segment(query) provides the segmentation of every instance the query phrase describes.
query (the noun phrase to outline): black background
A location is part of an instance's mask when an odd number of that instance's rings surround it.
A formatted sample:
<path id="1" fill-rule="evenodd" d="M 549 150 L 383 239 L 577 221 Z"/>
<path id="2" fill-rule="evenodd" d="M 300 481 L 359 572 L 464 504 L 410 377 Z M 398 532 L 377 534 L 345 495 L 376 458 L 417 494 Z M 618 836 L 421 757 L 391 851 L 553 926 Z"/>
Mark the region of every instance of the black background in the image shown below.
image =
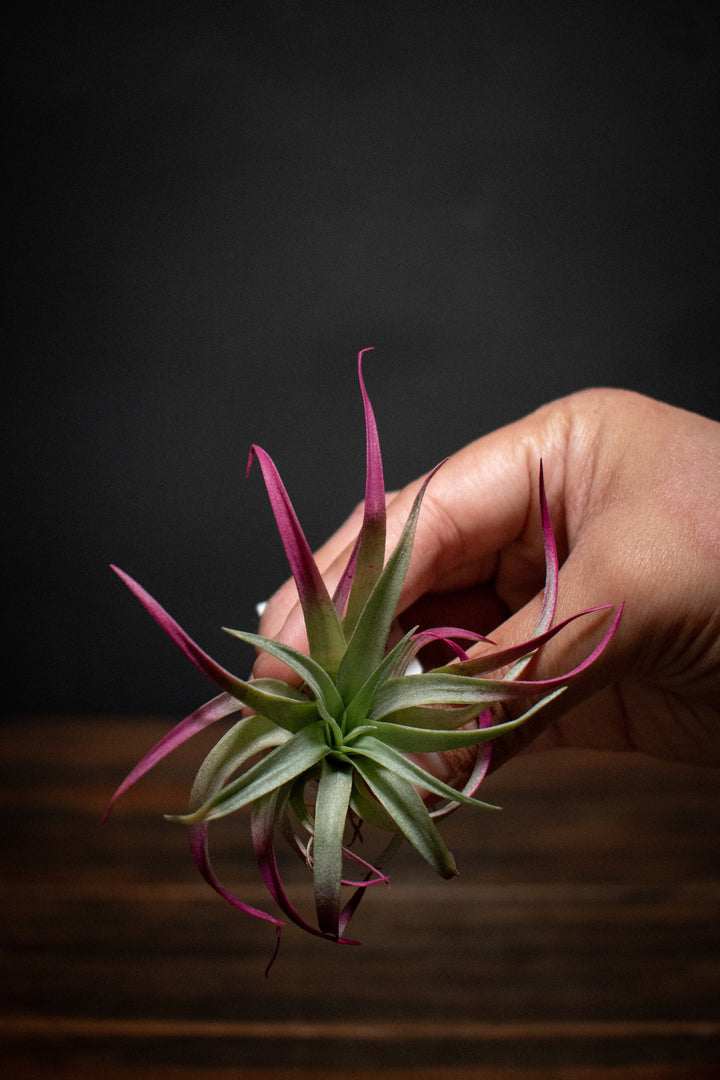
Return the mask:
<path id="1" fill-rule="evenodd" d="M 718 364 L 720 329 L 719 97 L 720 32 L 710 3 L 239 3 L 26 4 L 4 27 L 6 344 L 2 426 L 9 450 L 4 475 L 4 707 L 8 711 L 188 712 L 215 692 L 176 651 L 107 567 L 112 560 L 140 579 L 215 657 L 243 675 L 249 658 L 219 627 L 254 628 L 254 608 L 287 574 L 258 470 L 244 478 L 248 447 L 257 441 L 275 457 L 312 544 L 319 544 L 363 495 L 363 417 L 355 377 L 356 351 L 372 344 L 365 372 L 379 422 L 389 486 L 403 484 L 469 440 L 560 395 L 594 384 L 625 386 L 720 419 Z"/>

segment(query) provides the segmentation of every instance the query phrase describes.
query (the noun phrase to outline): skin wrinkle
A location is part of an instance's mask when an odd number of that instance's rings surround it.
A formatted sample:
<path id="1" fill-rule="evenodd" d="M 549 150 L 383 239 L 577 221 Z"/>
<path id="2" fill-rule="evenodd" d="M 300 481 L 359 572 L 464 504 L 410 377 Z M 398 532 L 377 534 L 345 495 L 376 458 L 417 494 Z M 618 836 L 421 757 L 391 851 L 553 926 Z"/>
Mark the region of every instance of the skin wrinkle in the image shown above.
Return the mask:
<path id="1" fill-rule="evenodd" d="M 573 539 L 577 536 L 582 522 L 586 517 L 598 440 L 591 433 L 579 427 L 574 411 L 565 405 L 560 418 L 563 424 L 562 440 L 555 445 L 554 468 L 558 467 L 559 476 L 551 476 L 550 484 L 558 484 L 548 494 L 549 504 L 564 508 L 560 525 L 562 542 L 561 564 L 565 561 Z M 574 477 L 573 485 L 568 483 L 568 476 Z M 560 542 L 558 538 L 558 547 L 560 555 Z M 553 497 L 556 490 L 557 496 Z"/>
<path id="2" fill-rule="evenodd" d="M 711 485 L 720 470 L 720 455 L 713 453 L 695 436 L 681 447 L 676 436 L 670 439 L 657 464 L 656 479 L 662 500 L 668 511 L 679 517 L 683 527 L 683 538 L 697 548 L 701 555 L 712 560 L 720 560 L 720 525 L 704 512 L 704 507 L 717 495 Z M 676 460 L 689 452 L 693 454 L 696 464 L 703 463 L 701 475 L 689 474 L 685 470 L 677 471 Z"/>
<path id="3" fill-rule="evenodd" d="M 424 531 L 434 532 L 438 537 L 442 536 L 442 542 L 445 561 L 450 563 L 450 576 L 454 575 L 459 567 L 466 567 L 468 562 L 467 546 L 454 516 L 446 510 L 442 504 L 433 498 L 431 481 L 424 499 L 421 514 L 425 514 Z M 437 561 L 432 566 L 431 577 L 435 579 L 439 578 L 439 565 Z M 448 547 L 454 554 L 448 561 L 447 556 Z M 439 550 L 440 544 L 434 544 Z"/>

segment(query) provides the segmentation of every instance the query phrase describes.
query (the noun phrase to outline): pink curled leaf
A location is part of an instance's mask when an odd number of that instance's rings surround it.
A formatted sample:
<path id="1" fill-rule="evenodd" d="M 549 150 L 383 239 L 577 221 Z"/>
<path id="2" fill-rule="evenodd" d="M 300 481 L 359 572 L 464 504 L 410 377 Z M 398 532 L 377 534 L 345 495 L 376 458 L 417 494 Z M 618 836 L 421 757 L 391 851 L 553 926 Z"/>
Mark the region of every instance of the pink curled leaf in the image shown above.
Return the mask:
<path id="1" fill-rule="evenodd" d="M 414 634 L 412 638 L 413 646 L 412 659 L 425 645 L 435 641 L 443 643 L 454 652 L 457 658 L 462 661 L 467 661 L 469 658 L 466 651 L 457 643 L 457 639 L 493 644 L 492 640 L 481 634 L 455 627 L 437 627 L 423 630 Z"/>
<path id="2" fill-rule="evenodd" d="M 535 635 L 539 634 L 550 628 L 554 618 L 557 602 L 559 579 L 559 566 L 556 542 L 550 517 L 545 488 L 543 466 L 541 460 L 539 479 L 539 493 L 542 529 L 545 553 L 546 577 L 542 609 L 535 630 Z"/>
<path id="3" fill-rule="evenodd" d="M 344 648 L 345 640 L 335 609 L 289 497 L 275 465 L 270 456 L 259 446 L 253 445 L 250 451 L 247 469 L 248 473 L 255 458 L 259 461 L 273 512 L 293 578 L 295 582 L 306 626 L 311 655 L 330 671 L 337 670 Z"/>
<path id="4" fill-rule="evenodd" d="M 281 880 L 274 845 L 274 827 L 278 810 L 279 791 L 276 790 L 254 802 L 251 823 L 251 837 L 259 869 L 265 885 L 273 899 L 293 923 L 315 936 L 334 940 L 341 944 L 360 944 L 359 942 L 326 934 L 309 923 L 301 916 L 288 897 Z"/>
<path id="5" fill-rule="evenodd" d="M 350 636 L 361 612 L 383 568 L 385 552 L 386 522 L 385 493 L 382 460 L 377 427 L 371 403 L 365 387 L 362 371 L 362 356 L 371 349 L 363 349 L 358 355 L 358 376 L 364 409 L 366 434 L 366 480 L 363 522 L 347 566 L 342 576 L 334 599 L 338 611 L 342 611 L 344 600 L 348 596 L 344 626 L 346 637 Z"/>
<path id="6" fill-rule="evenodd" d="M 116 573 L 181 651 L 201 673 L 217 684 L 223 690 L 232 695 L 238 690 L 240 682 L 199 647 L 168 613 L 142 586 L 129 575 L 113 564 L 110 568 Z"/>
<path id="7" fill-rule="evenodd" d="M 217 720 L 233 714 L 242 708 L 241 703 L 229 694 L 223 693 L 205 704 L 187 717 L 160 739 L 132 770 L 114 793 L 100 823 L 107 819 L 116 801 L 159 762 L 187 740 Z"/>
<path id="8" fill-rule="evenodd" d="M 279 919 L 262 910 L 249 905 L 235 897 L 220 881 L 215 874 L 210 860 L 208 846 L 208 826 L 206 822 L 189 827 L 189 836 L 191 855 L 199 872 L 208 884 L 224 899 L 238 910 L 253 917 L 269 922 L 276 927 L 276 942 L 274 950 L 265 970 L 267 975 L 278 954 L 281 940 L 281 931 L 285 923 Z"/>

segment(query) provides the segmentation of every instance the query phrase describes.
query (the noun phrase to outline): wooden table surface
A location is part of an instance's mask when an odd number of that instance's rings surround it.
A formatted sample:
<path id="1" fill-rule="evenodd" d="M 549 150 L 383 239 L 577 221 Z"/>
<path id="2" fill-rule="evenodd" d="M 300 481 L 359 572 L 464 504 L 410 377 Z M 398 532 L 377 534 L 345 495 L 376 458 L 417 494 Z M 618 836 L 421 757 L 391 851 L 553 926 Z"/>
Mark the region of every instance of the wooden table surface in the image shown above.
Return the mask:
<path id="1" fill-rule="evenodd" d="M 720 1077 L 720 778 L 716 772 L 635 758 L 565 751 L 534 755 L 512 763 L 485 782 L 485 797 L 504 806 L 502 813 L 459 811 L 443 829 L 462 869 L 460 878 L 443 882 L 411 852 L 400 853 L 392 867 L 393 888 L 369 894 L 354 923 L 362 947 L 337 947 L 287 927 L 278 961 L 267 979 L 263 971 L 275 937 L 271 927 L 234 912 L 200 880 L 190 859 L 182 827 L 165 822 L 162 812 L 184 809 L 195 767 L 208 745 L 202 734 L 137 786 L 103 827 L 96 824 L 116 783 L 171 722 L 150 718 L 5 717 L 0 728 L 3 812 L 0 1061 L 9 1080 L 73 1077 L 77 1080 L 230 1080 L 354 1080 L 358 1078 L 433 1080 L 660 1080 Z M 252 902 L 264 902 L 250 853 L 245 818 L 217 823 L 216 865 L 230 885 Z"/>

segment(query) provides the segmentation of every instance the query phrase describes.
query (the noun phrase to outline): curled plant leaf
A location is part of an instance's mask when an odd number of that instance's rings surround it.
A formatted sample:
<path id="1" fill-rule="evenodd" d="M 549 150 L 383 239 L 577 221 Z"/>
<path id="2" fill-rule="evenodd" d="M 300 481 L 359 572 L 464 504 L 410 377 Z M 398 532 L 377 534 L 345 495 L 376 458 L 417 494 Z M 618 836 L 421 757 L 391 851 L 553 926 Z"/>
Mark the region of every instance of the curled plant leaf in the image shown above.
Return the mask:
<path id="1" fill-rule="evenodd" d="M 308 637 L 308 656 L 278 641 L 249 632 L 229 629 L 232 635 L 283 662 L 300 682 L 300 687 L 274 679 L 241 680 L 211 659 L 154 598 L 124 571 L 113 569 L 185 655 L 222 692 L 179 723 L 147 753 L 119 786 L 108 807 L 176 747 L 218 720 L 234 721 L 199 767 L 187 813 L 166 816 L 189 827 L 191 854 L 200 873 L 219 894 L 240 911 L 275 925 L 278 937 L 285 920 L 238 900 L 218 879 L 209 859 L 208 834 L 211 821 L 246 810 L 250 815 L 251 840 L 262 881 L 283 916 L 309 933 L 342 944 L 357 944 L 346 932 L 360 901 L 373 885 L 388 883 L 383 864 L 404 839 L 444 878 L 458 873 L 436 822 L 460 806 L 494 809 L 475 796 L 488 767 L 493 739 L 519 726 L 559 694 L 604 651 L 616 631 L 622 608 L 616 613 L 600 642 L 575 669 L 558 678 L 536 680 L 520 678 L 531 657 L 572 621 L 597 609 L 588 609 L 554 625 L 559 579 L 558 558 L 540 469 L 539 491 L 546 571 L 542 608 L 532 639 L 471 659 L 461 643 L 489 640 L 458 627 L 415 628 L 393 644 L 393 627 L 425 492 L 440 464 L 423 481 L 395 549 L 385 556 L 385 493 L 377 427 L 361 371 L 364 349 L 358 356 L 358 375 L 367 431 L 364 517 L 347 566 L 330 596 L 273 460 L 261 447 L 252 446 L 248 466 L 258 461 L 300 601 Z M 276 850 L 277 840 L 285 840 L 313 875 L 315 923 L 298 911 L 283 885 Z M 476 764 L 462 791 L 445 784 L 415 760 L 414 756 L 476 746 Z M 381 854 L 369 862 L 351 847 L 363 822 L 390 835 Z M 440 641 L 455 655 L 452 663 L 415 674 L 418 652 L 430 642 Z M 495 724 L 491 707 L 504 701 L 535 699 L 519 718 Z"/>

